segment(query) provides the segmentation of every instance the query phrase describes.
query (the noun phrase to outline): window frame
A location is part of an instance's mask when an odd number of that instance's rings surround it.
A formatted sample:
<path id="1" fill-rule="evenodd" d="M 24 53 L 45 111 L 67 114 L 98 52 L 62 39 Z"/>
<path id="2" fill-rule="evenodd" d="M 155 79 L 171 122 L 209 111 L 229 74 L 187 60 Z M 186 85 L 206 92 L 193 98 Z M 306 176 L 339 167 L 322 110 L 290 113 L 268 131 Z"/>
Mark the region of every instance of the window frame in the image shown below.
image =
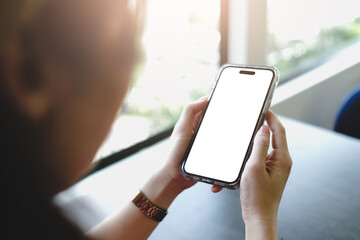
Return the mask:
<path id="1" fill-rule="evenodd" d="M 266 65 L 266 50 L 268 33 L 267 24 L 267 0 L 220 0 L 220 16 L 219 29 L 221 37 L 220 46 L 220 65 L 227 63 L 259 65 Z M 138 152 L 143 149 L 151 146 L 167 138 L 171 135 L 174 126 L 131 146 L 96 161 L 92 169 L 88 174 L 89 175 L 106 167 L 122 160 Z M 316 64 L 299 68 L 292 74 L 285 79 L 282 79 L 281 84 L 295 78 L 328 62 L 331 56 L 324 59 L 320 59 Z"/>
<path id="2" fill-rule="evenodd" d="M 121 161 L 138 152 L 159 142 L 171 136 L 174 126 L 171 127 L 152 136 L 129 147 L 99 159 L 92 163 L 91 169 L 84 177 L 84 178 L 97 172 L 111 165 Z M 228 40 L 229 28 L 228 30 L 229 22 L 229 17 L 228 13 L 230 8 L 229 4 L 229 0 L 220 0 L 220 14 L 219 29 L 221 37 L 219 52 L 220 50 L 220 65 L 228 62 Z"/>
<path id="3" fill-rule="evenodd" d="M 267 22 L 267 0 L 228 0 L 228 22 L 229 26 L 228 37 L 228 57 L 227 61 L 231 63 L 261 65 L 265 65 L 266 63 Z"/>

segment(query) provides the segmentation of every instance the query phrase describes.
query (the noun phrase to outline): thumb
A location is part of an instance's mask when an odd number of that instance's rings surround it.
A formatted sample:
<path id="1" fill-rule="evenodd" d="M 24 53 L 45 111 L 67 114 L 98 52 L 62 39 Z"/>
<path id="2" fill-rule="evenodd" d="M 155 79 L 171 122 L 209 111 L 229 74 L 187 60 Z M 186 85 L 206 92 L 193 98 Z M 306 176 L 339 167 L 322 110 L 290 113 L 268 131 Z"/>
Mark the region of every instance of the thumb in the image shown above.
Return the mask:
<path id="1" fill-rule="evenodd" d="M 257 165 L 260 164 L 260 166 L 265 164 L 268 153 L 269 146 L 270 142 L 270 131 L 268 127 L 269 126 L 263 125 L 259 130 L 256 135 L 254 141 L 254 143 L 251 155 L 249 159 L 249 164 L 253 164 Z"/>
<path id="2" fill-rule="evenodd" d="M 208 103 L 207 98 L 203 98 L 199 99 L 199 100 L 187 105 L 184 109 L 181 115 L 179 120 L 175 126 L 173 134 L 178 134 L 187 133 L 191 135 L 193 130 L 194 121 L 196 120 L 199 115 L 197 114 L 201 113 Z"/>

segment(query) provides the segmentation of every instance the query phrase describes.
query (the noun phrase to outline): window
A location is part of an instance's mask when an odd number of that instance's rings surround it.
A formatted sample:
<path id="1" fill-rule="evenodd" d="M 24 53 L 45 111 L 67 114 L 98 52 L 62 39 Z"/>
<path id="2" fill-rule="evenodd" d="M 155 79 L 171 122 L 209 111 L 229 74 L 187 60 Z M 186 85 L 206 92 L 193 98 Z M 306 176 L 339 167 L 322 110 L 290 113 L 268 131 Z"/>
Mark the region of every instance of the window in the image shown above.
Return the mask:
<path id="1" fill-rule="evenodd" d="M 133 87 L 112 128 L 110 134 L 98 153 L 96 159 L 103 157 L 135 144 L 171 127 L 175 124 L 185 104 L 207 94 L 213 84 L 219 65 L 220 55 L 219 51 L 220 35 L 219 30 L 220 0 L 185 0 L 179 1 L 157 0 L 149 0 L 147 4 L 147 17 L 143 40 L 144 61 L 137 66 L 134 76 Z"/>
<path id="2" fill-rule="evenodd" d="M 313 1 L 309 0 L 300 1 L 294 0 L 268 0 L 268 29 L 267 52 L 266 60 L 267 64 L 276 66 L 279 70 L 283 80 L 289 79 L 307 70 L 319 65 L 343 49 L 352 45 L 360 40 L 360 1 L 356 0 L 338 0 L 334 1 L 322 0 Z"/>
<path id="3" fill-rule="evenodd" d="M 360 0 L 338 0 L 334 1 L 322 0 L 313 1 L 283 0 L 186 0 L 180 1 L 148 0 L 147 18 L 143 41 L 145 60 L 136 68 L 132 90 L 118 117 L 108 138 L 98 153 L 97 158 L 106 156 L 146 139 L 172 127 L 177 120 L 185 104 L 207 94 L 212 85 L 219 67 L 220 55 L 220 41 L 222 38 L 221 51 L 222 61 L 226 58 L 228 62 L 244 64 L 269 65 L 277 67 L 281 75 L 281 81 L 288 80 L 321 64 L 344 49 L 360 41 Z M 221 13 L 222 37 L 219 32 L 220 22 L 220 6 L 222 6 Z"/>

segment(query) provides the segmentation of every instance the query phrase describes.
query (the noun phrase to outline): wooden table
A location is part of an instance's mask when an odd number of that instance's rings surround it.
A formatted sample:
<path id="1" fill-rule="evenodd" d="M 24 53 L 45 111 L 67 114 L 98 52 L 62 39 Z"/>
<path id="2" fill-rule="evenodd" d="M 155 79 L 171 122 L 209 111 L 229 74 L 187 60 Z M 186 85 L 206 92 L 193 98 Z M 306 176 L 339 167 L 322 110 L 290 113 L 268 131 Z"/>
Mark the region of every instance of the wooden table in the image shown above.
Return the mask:
<path id="1" fill-rule="evenodd" d="M 293 161 L 293 166 L 280 206 L 278 218 L 278 239 L 360 239 L 360 141 L 337 133 L 283 117 L 281 119 L 287 130 L 288 142 Z M 241 217 L 241 207 L 239 199 L 239 191 L 226 190 L 214 195 L 210 190 L 210 185 L 201 183 L 187 190 L 176 199 L 168 210 L 169 214 L 149 238 L 153 240 L 178 240 L 191 239 L 221 240 L 244 239 L 244 224 Z M 117 166 L 111 167 L 89 181 L 92 182 L 92 198 L 96 200 L 100 198 L 105 199 L 111 198 L 111 188 L 109 193 L 104 193 L 104 187 L 93 183 L 100 182 L 101 175 L 109 177 L 111 171 L 116 175 L 116 167 L 121 168 L 121 162 Z M 97 200 L 97 202 L 107 207 L 108 213 L 111 212 L 106 201 Z M 161 145 L 152 150 L 158 154 L 162 151 L 157 150 Z M 137 157 L 142 158 L 145 153 L 140 153 Z M 77 186 L 77 191 L 81 191 L 81 186 Z M 96 185 L 101 191 L 96 190 Z M 87 184 L 85 179 L 83 186 Z M 85 217 L 89 219 L 89 214 Z"/>

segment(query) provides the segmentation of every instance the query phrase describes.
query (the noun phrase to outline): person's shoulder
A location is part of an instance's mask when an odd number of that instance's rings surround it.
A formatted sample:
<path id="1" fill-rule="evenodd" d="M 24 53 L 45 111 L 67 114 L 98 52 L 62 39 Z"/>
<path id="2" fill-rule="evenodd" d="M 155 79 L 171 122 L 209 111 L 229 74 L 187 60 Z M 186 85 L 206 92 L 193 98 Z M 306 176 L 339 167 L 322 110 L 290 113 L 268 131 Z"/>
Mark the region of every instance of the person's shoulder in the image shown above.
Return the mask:
<path id="1" fill-rule="evenodd" d="M 40 205 L 30 201 L 28 204 L 21 204 L 17 207 L 7 208 L 5 214 L 8 220 L 2 225 L 2 232 L 3 236 L 10 236 L 6 239 L 34 239 L 65 240 L 63 239 L 72 240 L 83 240 L 88 239 L 79 228 L 78 228 L 62 215 L 58 209 L 50 203 Z"/>

